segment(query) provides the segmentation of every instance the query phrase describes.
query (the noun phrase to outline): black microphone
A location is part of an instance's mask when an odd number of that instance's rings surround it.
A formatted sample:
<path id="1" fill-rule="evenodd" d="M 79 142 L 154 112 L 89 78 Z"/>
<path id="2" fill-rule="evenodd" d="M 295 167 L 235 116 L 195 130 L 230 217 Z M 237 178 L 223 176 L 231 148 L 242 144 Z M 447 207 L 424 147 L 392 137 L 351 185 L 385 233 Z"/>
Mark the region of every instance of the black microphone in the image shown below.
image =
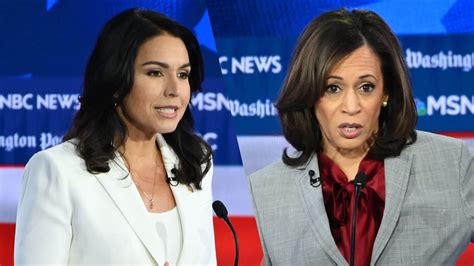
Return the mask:
<path id="1" fill-rule="evenodd" d="M 179 174 L 179 172 L 175 167 L 171 169 L 171 173 L 175 176 L 168 176 L 167 179 L 167 183 L 171 184 L 170 185 L 175 187 L 176 186 L 179 184 L 178 180 L 176 176 L 180 175 Z"/>
<path id="2" fill-rule="evenodd" d="M 358 172 L 356 176 L 354 182 L 356 196 L 355 194 L 355 202 L 352 219 L 352 224 L 351 243 L 351 247 L 350 245 L 351 250 L 350 265 L 354 266 L 355 255 L 355 251 L 356 229 L 356 216 L 358 204 L 359 196 L 360 198 L 361 189 L 365 187 L 368 178 L 365 173 L 361 172 Z"/>
<path id="3" fill-rule="evenodd" d="M 315 172 L 314 170 L 310 170 L 309 169 L 308 174 L 310 178 L 310 184 L 311 186 L 316 188 L 320 186 L 321 184 L 321 178 L 319 177 L 315 177 Z"/>
<path id="4" fill-rule="evenodd" d="M 225 206 L 221 201 L 217 200 L 213 202 L 212 206 L 214 211 L 218 217 L 224 220 L 231 230 L 234 238 L 235 244 L 235 253 L 234 266 L 237 266 L 238 264 L 239 251 L 238 246 L 238 239 L 235 231 L 229 219 L 228 218 L 228 212 Z"/>

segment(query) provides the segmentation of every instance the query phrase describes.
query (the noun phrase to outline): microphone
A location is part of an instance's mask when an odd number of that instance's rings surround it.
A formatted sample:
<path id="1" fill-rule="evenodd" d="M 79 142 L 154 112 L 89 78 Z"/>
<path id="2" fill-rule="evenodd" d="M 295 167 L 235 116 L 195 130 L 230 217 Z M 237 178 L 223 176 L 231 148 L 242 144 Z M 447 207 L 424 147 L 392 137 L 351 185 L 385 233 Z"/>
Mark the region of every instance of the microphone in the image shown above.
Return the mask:
<path id="1" fill-rule="evenodd" d="M 319 177 L 315 177 L 315 172 L 314 170 L 310 170 L 309 169 L 308 174 L 310 178 L 310 184 L 311 186 L 316 188 L 320 186 L 321 184 L 321 178 Z"/>
<path id="2" fill-rule="evenodd" d="M 361 189 L 365 187 L 368 178 L 364 172 L 358 172 L 356 176 L 354 182 L 356 196 L 355 194 L 355 201 L 353 213 L 352 218 L 352 226 L 351 241 L 351 245 L 350 247 L 351 249 L 350 266 L 354 266 L 355 255 L 355 251 L 356 229 L 356 216 L 359 198 L 360 197 Z"/>
<path id="3" fill-rule="evenodd" d="M 176 186 L 179 184 L 178 179 L 175 177 L 179 175 L 179 172 L 175 167 L 171 169 L 171 173 L 175 176 L 168 176 L 167 179 L 167 183 L 171 184 L 170 185 L 175 187 Z"/>
<path id="4" fill-rule="evenodd" d="M 235 231 L 229 219 L 228 218 L 228 212 L 225 206 L 221 201 L 217 200 L 213 202 L 212 207 L 217 216 L 218 217 L 224 220 L 231 230 L 234 238 L 235 246 L 235 253 L 234 266 L 237 266 L 238 264 L 239 251 L 238 246 L 238 239 Z"/>

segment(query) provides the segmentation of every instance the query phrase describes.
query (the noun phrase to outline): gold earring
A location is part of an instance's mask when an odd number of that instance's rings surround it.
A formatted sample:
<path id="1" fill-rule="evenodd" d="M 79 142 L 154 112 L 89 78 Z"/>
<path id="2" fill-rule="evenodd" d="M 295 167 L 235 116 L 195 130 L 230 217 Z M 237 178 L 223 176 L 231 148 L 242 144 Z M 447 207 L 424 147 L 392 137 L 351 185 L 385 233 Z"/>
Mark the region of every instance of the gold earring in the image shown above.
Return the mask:
<path id="1" fill-rule="evenodd" d="M 387 107 L 388 103 L 387 101 L 383 101 L 382 104 L 383 107 Z"/>
<path id="2" fill-rule="evenodd" d="M 113 99 L 114 107 L 118 107 L 119 103 L 119 100 L 117 96 L 114 96 Z"/>

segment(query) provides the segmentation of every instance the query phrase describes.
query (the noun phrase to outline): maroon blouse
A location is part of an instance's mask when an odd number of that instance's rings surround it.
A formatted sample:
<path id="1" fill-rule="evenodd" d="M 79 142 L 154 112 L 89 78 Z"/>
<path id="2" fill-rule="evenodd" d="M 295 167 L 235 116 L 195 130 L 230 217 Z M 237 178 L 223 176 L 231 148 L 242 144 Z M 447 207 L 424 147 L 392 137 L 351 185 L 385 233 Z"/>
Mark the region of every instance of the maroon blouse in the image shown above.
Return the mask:
<path id="1" fill-rule="evenodd" d="M 359 171 L 363 171 L 368 177 L 366 187 L 361 190 L 357 211 L 356 248 L 356 252 L 355 265 L 370 265 L 371 257 L 374 241 L 382 219 L 385 201 L 385 186 L 384 165 L 383 161 L 376 160 L 367 155 L 361 162 L 359 166 Z M 355 190 L 353 181 L 349 182 L 346 176 L 332 160 L 323 153 L 319 153 L 318 157 L 320 174 L 323 181 L 322 187 L 324 202 L 330 225 L 331 232 L 337 246 L 345 259 L 349 262 L 350 258 L 351 222 L 354 205 Z"/>

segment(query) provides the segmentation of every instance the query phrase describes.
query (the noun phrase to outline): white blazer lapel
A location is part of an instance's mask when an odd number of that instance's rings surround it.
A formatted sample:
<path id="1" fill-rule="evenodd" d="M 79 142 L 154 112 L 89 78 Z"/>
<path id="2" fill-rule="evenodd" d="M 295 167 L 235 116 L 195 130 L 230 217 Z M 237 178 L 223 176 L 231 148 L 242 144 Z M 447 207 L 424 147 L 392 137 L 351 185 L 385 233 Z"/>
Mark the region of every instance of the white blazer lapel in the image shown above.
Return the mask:
<path id="1" fill-rule="evenodd" d="M 107 173 L 95 175 L 97 179 L 120 210 L 122 214 L 157 264 L 160 265 L 164 264 L 164 244 L 154 229 L 138 191 L 133 183 L 130 175 L 127 176 L 126 168 L 121 157 L 117 156 L 115 160 L 110 163 L 110 171 Z"/>
<path id="2" fill-rule="evenodd" d="M 179 259 L 177 264 L 194 264 L 198 263 L 213 262 L 211 257 L 214 251 L 208 249 L 214 249 L 214 247 L 209 247 L 206 243 L 214 243 L 214 239 L 202 239 L 213 234 L 206 231 L 209 227 L 212 231 L 212 226 L 209 226 L 212 222 L 211 196 L 203 191 L 196 190 L 189 186 L 179 184 L 171 187 L 180 218 L 183 238 L 183 244 Z M 176 167 L 179 167 L 179 159 L 175 153 L 159 133 L 157 139 L 160 149 L 168 177 L 175 177 L 171 170 Z M 211 189 L 210 185 L 204 184 L 204 182 L 210 182 L 210 180 L 203 180 L 203 189 Z"/>
<path id="3" fill-rule="evenodd" d="M 172 188 L 180 217 L 182 229 L 183 240 L 183 244 L 179 259 L 179 264 L 194 264 L 197 262 L 204 262 L 211 261 L 211 253 L 208 249 L 213 248 L 206 245 L 207 243 L 215 241 L 212 239 L 202 239 L 210 234 L 202 231 L 206 230 L 207 226 L 203 226 L 203 222 L 208 223 L 212 223 L 212 220 L 203 219 L 204 217 L 211 216 L 207 214 L 208 210 L 203 202 L 202 195 L 200 195 L 196 192 L 191 193 L 185 185 L 181 184 Z"/>

